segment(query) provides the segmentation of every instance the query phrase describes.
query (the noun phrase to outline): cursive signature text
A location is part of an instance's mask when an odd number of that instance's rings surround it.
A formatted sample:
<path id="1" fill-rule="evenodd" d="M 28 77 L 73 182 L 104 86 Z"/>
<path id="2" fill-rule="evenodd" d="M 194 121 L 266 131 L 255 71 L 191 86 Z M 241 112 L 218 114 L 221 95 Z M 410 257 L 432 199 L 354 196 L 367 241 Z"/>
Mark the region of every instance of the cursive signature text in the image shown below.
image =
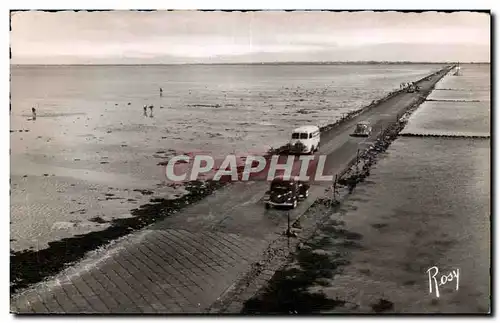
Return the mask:
<path id="1" fill-rule="evenodd" d="M 453 270 L 450 272 L 440 275 L 439 274 L 439 270 L 437 266 L 433 266 L 427 270 L 429 283 L 429 292 L 431 295 L 434 291 L 438 299 L 440 296 L 439 287 L 444 285 L 456 279 L 456 290 L 460 289 L 459 288 L 459 269 Z"/>

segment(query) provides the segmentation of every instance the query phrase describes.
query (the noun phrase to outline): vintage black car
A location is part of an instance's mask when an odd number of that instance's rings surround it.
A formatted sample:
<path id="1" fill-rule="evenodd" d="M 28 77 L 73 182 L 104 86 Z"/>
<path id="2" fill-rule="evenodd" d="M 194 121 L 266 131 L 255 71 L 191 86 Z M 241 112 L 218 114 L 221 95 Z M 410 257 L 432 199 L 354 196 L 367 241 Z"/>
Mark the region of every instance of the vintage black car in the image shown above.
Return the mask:
<path id="1" fill-rule="evenodd" d="M 306 182 L 300 181 L 294 178 L 286 179 L 281 178 L 283 177 L 277 177 L 271 182 L 270 189 L 266 194 L 266 209 L 275 206 L 284 206 L 294 208 L 297 206 L 298 202 L 308 197 L 309 193 L 309 186 Z"/>

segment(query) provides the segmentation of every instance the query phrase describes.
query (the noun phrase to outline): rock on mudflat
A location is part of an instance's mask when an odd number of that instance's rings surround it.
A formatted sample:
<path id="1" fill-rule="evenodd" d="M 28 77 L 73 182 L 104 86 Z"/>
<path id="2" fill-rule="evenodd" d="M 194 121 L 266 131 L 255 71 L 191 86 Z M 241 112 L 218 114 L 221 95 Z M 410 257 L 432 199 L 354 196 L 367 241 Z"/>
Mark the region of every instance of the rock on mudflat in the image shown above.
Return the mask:
<path id="1" fill-rule="evenodd" d="M 329 255 L 329 252 L 326 251 L 322 249 L 316 249 L 312 251 L 313 254 L 320 255 Z"/>
<path id="2" fill-rule="evenodd" d="M 390 301 L 383 299 L 379 299 L 379 302 L 374 304 L 371 306 L 373 310 L 374 311 L 378 313 L 386 311 L 392 310 L 394 306 L 394 303 Z"/>

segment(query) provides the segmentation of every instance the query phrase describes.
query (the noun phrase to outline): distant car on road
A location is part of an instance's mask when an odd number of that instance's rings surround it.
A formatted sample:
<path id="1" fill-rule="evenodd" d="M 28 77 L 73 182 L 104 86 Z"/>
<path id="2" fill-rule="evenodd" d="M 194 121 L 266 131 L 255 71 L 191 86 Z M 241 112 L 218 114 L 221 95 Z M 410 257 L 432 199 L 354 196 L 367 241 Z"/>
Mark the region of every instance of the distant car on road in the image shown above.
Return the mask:
<path id="1" fill-rule="evenodd" d="M 309 186 L 306 182 L 300 181 L 295 178 L 285 179 L 282 177 L 277 177 L 271 182 L 270 189 L 266 194 L 266 198 L 265 205 L 267 209 L 271 208 L 273 206 L 285 206 L 293 208 L 297 207 L 299 201 L 303 200 L 308 197 L 309 193 Z"/>
<path id="2" fill-rule="evenodd" d="M 420 90 L 420 86 L 419 86 L 414 83 L 410 83 L 410 85 L 406 88 L 408 89 L 406 89 L 408 93 L 410 93 L 419 92 Z"/>
<path id="3" fill-rule="evenodd" d="M 358 137 L 369 137 L 372 131 L 372 127 L 369 122 L 365 121 L 357 124 L 355 129 L 351 136 Z"/>

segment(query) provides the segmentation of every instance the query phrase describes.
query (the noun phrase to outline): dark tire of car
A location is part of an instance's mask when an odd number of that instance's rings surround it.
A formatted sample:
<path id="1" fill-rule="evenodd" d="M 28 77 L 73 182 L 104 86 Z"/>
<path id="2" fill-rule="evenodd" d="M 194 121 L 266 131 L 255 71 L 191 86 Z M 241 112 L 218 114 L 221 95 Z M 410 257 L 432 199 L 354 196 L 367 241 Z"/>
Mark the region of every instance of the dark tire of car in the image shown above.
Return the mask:
<path id="1" fill-rule="evenodd" d="M 270 209 L 271 207 L 272 206 L 268 203 L 265 203 L 265 207 L 266 209 Z"/>

